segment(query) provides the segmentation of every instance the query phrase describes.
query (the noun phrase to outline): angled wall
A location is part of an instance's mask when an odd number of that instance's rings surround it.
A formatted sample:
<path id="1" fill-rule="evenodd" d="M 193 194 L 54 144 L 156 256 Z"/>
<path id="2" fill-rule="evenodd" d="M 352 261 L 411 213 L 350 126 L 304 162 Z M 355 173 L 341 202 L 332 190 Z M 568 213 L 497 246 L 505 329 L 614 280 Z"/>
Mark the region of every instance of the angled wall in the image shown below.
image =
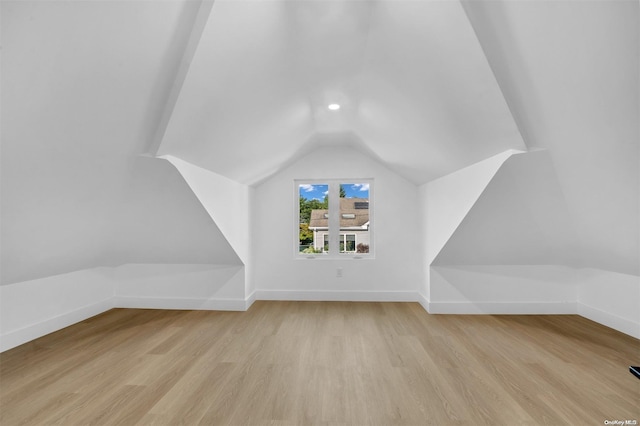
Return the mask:
<path id="1" fill-rule="evenodd" d="M 580 265 L 580 255 L 573 226 L 548 152 L 539 151 L 511 156 L 495 175 L 432 263 L 432 265 Z"/>
<path id="2" fill-rule="evenodd" d="M 421 201 L 423 206 L 422 213 L 427 225 L 425 231 L 428 234 L 426 260 L 428 264 L 432 263 L 450 238 L 501 166 L 507 159 L 517 151 L 509 150 L 441 178 L 431 181 L 420 187 Z"/>
<path id="3" fill-rule="evenodd" d="M 245 271 L 241 261 L 177 170 L 166 161 L 139 156 L 132 164 L 126 187 L 120 196 L 114 198 L 116 214 L 112 215 L 108 224 L 111 235 L 95 242 L 105 253 L 97 260 L 102 266 L 18 282 L 0 286 L 0 352 L 115 307 L 185 309 L 222 309 L 245 310 Z"/>
<path id="4" fill-rule="evenodd" d="M 481 2 L 464 0 L 462 4 L 481 44 L 520 131 L 528 146 L 547 149 L 557 177 L 557 187 L 562 193 L 567 215 L 576 235 L 569 253 L 579 253 L 579 260 L 541 251 L 544 245 L 553 250 L 560 249 L 562 239 L 540 230 L 534 232 L 539 242 L 536 253 L 530 253 L 540 261 L 573 262 L 577 288 L 577 313 L 640 338 L 638 299 L 640 294 L 640 132 L 640 56 L 640 6 L 637 1 L 593 2 L 523 2 L 503 1 Z M 488 262 L 490 253 L 470 253 L 457 244 L 443 261 L 454 262 L 454 250 L 473 262 Z M 516 247 L 515 257 L 524 258 L 525 250 Z M 503 249 L 516 244 L 501 241 Z M 508 255 L 504 261 L 514 262 Z"/>
<path id="5" fill-rule="evenodd" d="M 577 241 L 549 154 L 544 150 L 513 155 L 504 161 L 431 264 L 429 270 L 429 312 L 443 313 L 576 313 L 578 286 L 572 266 L 580 266 L 580 256 Z"/>
<path id="6" fill-rule="evenodd" d="M 145 157 L 137 157 L 133 162 L 126 188 L 124 188 L 116 214 L 111 218 L 114 223 L 108 259 L 113 266 L 129 263 L 147 264 L 158 263 L 181 264 L 222 264 L 241 265 L 241 261 L 219 228 L 207 213 L 187 183 L 176 168 L 166 161 Z"/>
<path id="7" fill-rule="evenodd" d="M 194 165 L 179 158 L 169 155 L 161 156 L 178 170 L 210 217 L 214 220 L 244 266 L 244 284 L 242 288 L 243 297 L 248 297 L 253 293 L 252 230 L 251 212 L 253 207 L 254 189 L 247 185 L 239 183 L 221 175 Z"/>
<path id="8" fill-rule="evenodd" d="M 463 1 L 464 7 L 524 138 L 529 146 L 548 149 L 572 223 L 577 233 L 585 264 L 589 267 L 636 276 L 640 276 L 640 175 L 640 78 L 640 4 L 636 1 L 614 1 L 560 2 Z"/>
<path id="9" fill-rule="evenodd" d="M 208 214 L 215 222 L 240 258 L 245 264 L 249 263 L 250 251 L 250 205 L 252 189 L 248 186 L 239 183 L 220 175 L 192 164 L 174 156 L 162 156 L 178 170 Z"/>
<path id="10" fill-rule="evenodd" d="M 428 269 L 428 311 L 433 313 L 488 314 L 579 314 L 635 337 L 640 337 L 640 321 L 637 305 L 640 294 L 640 281 L 636 275 L 619 273 L 589 267 L 590 253 L 584 251 L 581 238 L 577 234 L 549 152 L 540 150 L 527 153 L 514 155 L 507 159 L 489 183 Z"/>
<path id="11" fill-rule="evenodd" d="M 102 267 L 76 271 L 69 273 L 0 286 L 0 352 L 4 351 L 111 309 L 113 306 L 114 288 L 111 268 Z"/>
<path id="12" fill-rule="evenodd" d="M 506 159 L 518 151 L 508 150 L 478 163 L 432 181 L 420 186 L 419 190 L 420 228 L 423 244 L 422 260 L 424 281 L 420 289 L 425 307 L 430 297 L 430 266 L 467 214 Z"/>
<path id="13" fill-rule="evenodd" d="M 599 269 L 585 268 L 577 271 L 578 287 L 578 296 L 577 313 L 592 320 L 640 339 L 640 311 L 638 307 L 640 299 L 640 278 L 635 275 L 617 273 Z"/>

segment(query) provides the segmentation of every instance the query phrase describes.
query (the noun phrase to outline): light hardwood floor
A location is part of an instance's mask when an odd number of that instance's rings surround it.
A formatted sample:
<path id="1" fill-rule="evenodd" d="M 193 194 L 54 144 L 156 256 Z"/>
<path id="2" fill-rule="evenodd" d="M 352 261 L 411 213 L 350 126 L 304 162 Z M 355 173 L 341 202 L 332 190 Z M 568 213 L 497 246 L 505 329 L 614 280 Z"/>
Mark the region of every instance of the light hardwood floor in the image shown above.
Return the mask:
<path id="1" fill-rule="evenodd" d="M 0 354 L 0 425 L 181 424 L 285 425 L 294 424 L 344 424 L 487 425 L 540 424 L 604 425 L 605 420 L 640 420 L 640 381 L 628 372 L 628 365 L 640 363 L 640 341 L 577 316 L 458 316 L 430 315 L 414 303 L 260 302 L 245 312 L 132 310 L 116 309 Z"/>

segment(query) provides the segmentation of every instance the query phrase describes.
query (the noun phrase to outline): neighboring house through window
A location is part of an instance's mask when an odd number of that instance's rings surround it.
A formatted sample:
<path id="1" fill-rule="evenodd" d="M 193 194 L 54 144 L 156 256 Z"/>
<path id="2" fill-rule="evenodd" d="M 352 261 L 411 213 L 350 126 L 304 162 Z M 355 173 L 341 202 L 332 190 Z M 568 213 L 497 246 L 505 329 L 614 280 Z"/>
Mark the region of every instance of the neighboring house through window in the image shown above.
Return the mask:
<path id="1" fill-rule="evenodd" d="M 366 253 L 365 248 L 370 246 L 370 240 L 369 227 L 370 223 L 369 216 L 369 202 L 368 198 L 352 198 L 340 197 L 339 201 L 340 209 L 340 223 L 338 240 L 340 253 L 348 252 L 353 253 L 357 252 L 357 247 L 360 243 L 360 253 Z M 329 239 L 329 209 L 313 209 L 311 213 L 309 225 L 309 230 L 313 232 L 314 238 L 313 247 L 317 250 L 328 251 Z"/>

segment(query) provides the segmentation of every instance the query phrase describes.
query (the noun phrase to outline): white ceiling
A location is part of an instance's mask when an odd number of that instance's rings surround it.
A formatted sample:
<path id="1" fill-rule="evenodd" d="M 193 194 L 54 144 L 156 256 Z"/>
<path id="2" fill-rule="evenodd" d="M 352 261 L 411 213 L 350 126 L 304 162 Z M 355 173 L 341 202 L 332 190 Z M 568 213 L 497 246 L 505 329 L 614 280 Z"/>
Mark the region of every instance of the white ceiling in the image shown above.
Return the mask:
<path id="1" fill-rule="evenodd" d="M 212 220 L 204 215 L 198 202 L 176 171 L 136 159 L 150 143 L 186 41 L 185 37 L 198 9 L 194 2 L 100 1 L 9 1 L 1 0 L 2 70 L 1 74 L 2 102 L 1 228 L 2 255 L 0 268 L 2 285 L 91 267 L 136 262 L 210 262 L 215 256 L 236 263 L 237 259 Z M 193 224 L 181 221 L 176 217 L 189 217 Z"/>
<path id="2" fill-rule="evenodd" d="M 393 170 L 415 183 L 421 183 L 456 170 L 508 149 L 525 149 L 523 141 L 463 8 L 458 1 L 219 1 L 210 9 L 201 10 L 209 15 L 168 122 L 158 154 L 171 154 L 243 183 L 253 184 L 269 176 L 308 145 L 326 136 L 333 140 L 342 136 L 356 138 Z M 338 111 L 328 111 L 327 104 L 336 102 L 343 107 Z"/>
<path id="3" fill-rule="evenodd" d="M 547 148 L 569 216 L 588 258 L 584 265 L 638 274 L 639 232 L 639 4 L 637 0 L 552 1 L 472 0 L 343 1 L 109 0 L 1 1 L 0 6 L 2 49 L 2 145 L 1 190 L 2 282 L 7 283 L 115 262 L 130 255 L 128 240 L 118 232 L 146 221 L 149 208 L 128 206 L 127 194 L 141 172 L 159 177 L 152 206 L 163 203 L 162 176 L 171 177 L 167 170 L 139 171 L 135 158 L 143 152 L 173 155 L 242 183 L 256 184 L 322 145 L 345 144 L 376 159 L 415 183 L 422 183 L 510 149 Z M 174 236 L 161 247 L 154 247 L 163 224 L 152 223 L 135 254 L 163 261 L 183 240 Z M 344 106 L 337 114 L 326 110 L 326 104 L 337 101 Z M 183 207 L 186 212 L 199 207 L 193 202 Z M 194 247 L 192 261 L 200 259 Z M 229 244 L 220 242 L 221 253 Z"/>

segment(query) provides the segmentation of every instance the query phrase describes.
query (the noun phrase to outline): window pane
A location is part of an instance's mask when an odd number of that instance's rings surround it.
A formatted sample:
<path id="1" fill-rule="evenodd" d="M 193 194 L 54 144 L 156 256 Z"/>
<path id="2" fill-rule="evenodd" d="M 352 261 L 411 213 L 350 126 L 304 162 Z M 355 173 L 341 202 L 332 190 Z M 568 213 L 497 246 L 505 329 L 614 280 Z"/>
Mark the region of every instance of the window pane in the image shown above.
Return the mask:
<path id="1" fill-rule="evenodd" d="M 345 233 L 344 238 L 341 234 L 341 252 L 346 252 L 369 253 L 370 238 L 369 195 L 370 188 L 369 183 L 359 183 L 340 183 L 340 232 Z"/>
<path id="2" fill-rule="evenodd" d="M 356 250 L 356 235 L 354 234 L 347 234 L 346 237 L 346 251 L 349 252 L 355 252 Z"/>
<path id="3" fill-rule="evenodd" d="M 328 214 L 329 202 L 328 198 L 329 184 L 298 184 L 299 206 L 299 253 L 304 254 L 313 254 L 317 253 L 328 252 Z"/>

